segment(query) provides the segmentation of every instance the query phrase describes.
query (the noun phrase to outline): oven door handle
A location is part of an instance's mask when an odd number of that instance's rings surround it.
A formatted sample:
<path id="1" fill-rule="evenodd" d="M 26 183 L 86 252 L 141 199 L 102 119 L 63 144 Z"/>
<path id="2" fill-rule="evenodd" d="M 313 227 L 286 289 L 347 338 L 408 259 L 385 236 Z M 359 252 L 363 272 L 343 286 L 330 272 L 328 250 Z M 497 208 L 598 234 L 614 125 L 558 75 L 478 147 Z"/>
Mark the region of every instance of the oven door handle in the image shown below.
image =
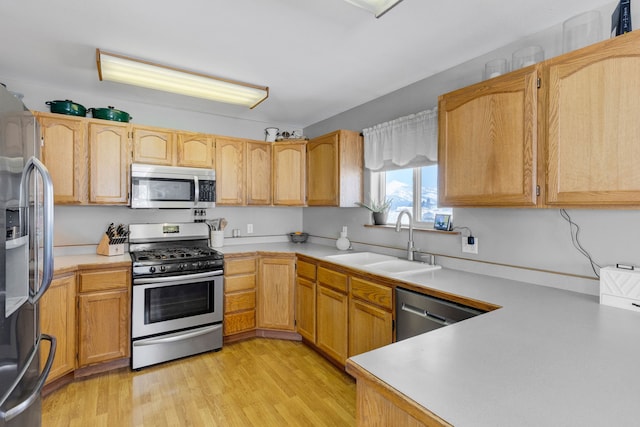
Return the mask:
<path id="1" fill-rule="evenodd" d="M 133 285 L 150 284 L 163 284 L 167 283 L 178 284 L 182 284 L 191 283 L 197 281 L 202 281 L 202 279 L 208 279 L 223 275 L 223 270 L 216 270 L 218 271 L 199 273 L 189 274 L 177 276 L 162 277 L 140 278 L 133 278 Z"/>
<path id="2" fill-rule="evenodd" d="M 222 328 L 222 325 L 218 324 L 213 326 L 202 328 L 191 332 L 183 333 L 178 333 L 172 334 L 168 336 L 162 337 L 151 338 L 138 341 L 134 341 L 132 344 L 134 347 L 139 346 L 144 346 L 160 344 L 165 343 L 171 343 L 190 339 L 198 336 L 205 335 Z"/>

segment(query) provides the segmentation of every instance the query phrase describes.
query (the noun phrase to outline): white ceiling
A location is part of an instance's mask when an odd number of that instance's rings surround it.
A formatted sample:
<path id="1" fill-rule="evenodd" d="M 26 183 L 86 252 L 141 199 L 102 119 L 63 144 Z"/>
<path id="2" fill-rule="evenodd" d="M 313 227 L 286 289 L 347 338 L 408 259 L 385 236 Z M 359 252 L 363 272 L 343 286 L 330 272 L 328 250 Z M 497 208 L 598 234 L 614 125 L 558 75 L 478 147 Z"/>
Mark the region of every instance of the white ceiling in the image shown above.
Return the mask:
<path id="1" fill-rule="evenodd" d="M 0 79 L 37 83 L 43 87 L 70 88 L 83 93 L 92 93 L 119 99 L 139 100 L 250 120 L 307 126 L 517 40 L 555 25 L 574 15 L 610 3 L 603 0 L 449 0 L 445 1 L 405 0 L 380 19 L 342 0 L 184 0 L 179 2 L 164 0 L 110 0 L 104 3 L 94 0 L 6 0 L 0 2 Z M 96 48 L 182 68 L 270 87 L 270 98 L 253 110 L 98 81 L 95 62 Z"/>

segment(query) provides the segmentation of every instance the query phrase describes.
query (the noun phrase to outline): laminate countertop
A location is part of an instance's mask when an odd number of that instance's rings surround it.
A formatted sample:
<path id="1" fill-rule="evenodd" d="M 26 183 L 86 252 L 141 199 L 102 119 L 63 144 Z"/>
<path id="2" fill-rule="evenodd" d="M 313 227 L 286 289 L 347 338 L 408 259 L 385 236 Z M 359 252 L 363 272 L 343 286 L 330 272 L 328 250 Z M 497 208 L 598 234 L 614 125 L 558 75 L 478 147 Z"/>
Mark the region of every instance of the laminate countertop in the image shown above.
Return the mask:
<path id="1" fill-rule="evenodd" d="M 538 285 L 443 268 L 439 270 L 407 276 L 401 280 L 426 288 L 487 302 L 502 307 L 471 319 L 352 357 L 351 361 L 422 406 L 455 426 L 640 426 L 640 313 L 598 304 L 598 297 Z M 340 252 L 326 246 L 312 245 L 277 244 L 260 250 L 263 245 L 254 245 L 253 250 L 278 251 L 287 249 L 320 259 Z M 236 252 L 247 248 L 229 246 L 224 252 Z"/>
<path id="2" fill-rule="evenodd" d="M 422 406 L 455 426 L 640 426 L 640 412 L 637 408 L 640 401 L 640 313 L 598 304 L 598 297 L 528 283 L 442 268 L 434 271 L 405 276 L 402 280 L 415 286 L 486 302 L 502 307 L 471 319 L 352 357 L 351 361 Z M 220 251 L 227 255 L 257 252 L 270 253 L 298 253 L 320 259 L 343 252 L 331 247 L 317 244 L 261 243 L 223 246 Z M 106 257 L 85 260 L 105 261 Z M 56 256 L 56 269 L 62 265 Z"/>
<path id="3" fill-rule="evenodd" d="M 95 254 L 68 255 L 58 256 L 54 256 L 54 274 L 62 274 L 75 271 L 78 267 L 91 268 L 125 267 L 130 266 L 132 262 L 129 253 L 125 253 L 121 255 L 106 256 Z"/>

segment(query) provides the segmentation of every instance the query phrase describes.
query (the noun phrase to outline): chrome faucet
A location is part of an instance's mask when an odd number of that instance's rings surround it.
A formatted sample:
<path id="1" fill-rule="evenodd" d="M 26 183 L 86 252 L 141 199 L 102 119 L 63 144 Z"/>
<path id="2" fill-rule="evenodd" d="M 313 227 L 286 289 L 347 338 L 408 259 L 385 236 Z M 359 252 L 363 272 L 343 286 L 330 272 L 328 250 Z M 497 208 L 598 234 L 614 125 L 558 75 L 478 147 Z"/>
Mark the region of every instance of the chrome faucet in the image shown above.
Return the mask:
<path id="1" fill-rule="evenodd" d="M 407 211 L 402 211 L 399 215 L 396 222 L 395 231 L 400 233 L 401 229 L 401 220 L 403 215 L 406 214 L 409 219 L 409 238 L 407 246 L 407 260 L 412 261 L 414 260 L 414 253 L 416 250 L 413 239 L 413 222 L 412 215 Z"/>

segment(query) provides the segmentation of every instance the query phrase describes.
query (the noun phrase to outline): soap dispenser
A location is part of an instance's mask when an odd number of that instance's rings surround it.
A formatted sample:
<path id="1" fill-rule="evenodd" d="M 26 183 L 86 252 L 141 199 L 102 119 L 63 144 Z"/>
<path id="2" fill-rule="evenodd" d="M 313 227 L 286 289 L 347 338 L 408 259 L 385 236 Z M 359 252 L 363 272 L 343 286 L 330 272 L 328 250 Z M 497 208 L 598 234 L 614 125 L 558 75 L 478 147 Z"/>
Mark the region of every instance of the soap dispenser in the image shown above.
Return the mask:
<path id="1" fill-rule="evenodd" d="M 343 226 L 340 235 L 341 236 L 337 239 L 336 244 L 337 249 L 342 250 L 346 250 L 350 248 L 351 244 L 348 238 L 347 237 L 347 226 Z"/>

